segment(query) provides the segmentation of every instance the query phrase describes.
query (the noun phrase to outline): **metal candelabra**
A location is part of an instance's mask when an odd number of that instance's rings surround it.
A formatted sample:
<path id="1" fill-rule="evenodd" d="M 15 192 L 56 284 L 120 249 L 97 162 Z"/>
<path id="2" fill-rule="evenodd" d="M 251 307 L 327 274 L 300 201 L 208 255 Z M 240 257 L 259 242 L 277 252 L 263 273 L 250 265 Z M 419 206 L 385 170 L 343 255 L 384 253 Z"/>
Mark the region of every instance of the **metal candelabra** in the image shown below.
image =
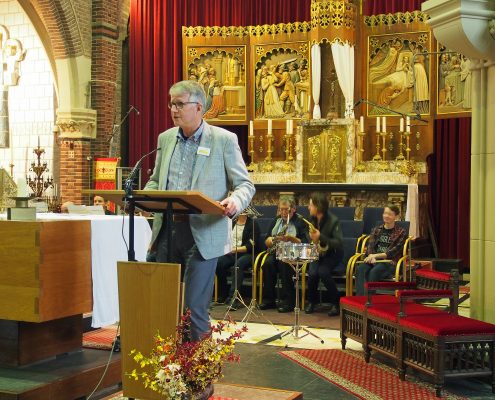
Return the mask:
<path id="1" fill-rule="evenodd" d="M 286 172 L 293 172 L 294 170 L 293 162 L 294 160 L 292 153 L 292 142 L 293 134 L 291 133 L 287 133 L 284 135 L 285 143 L 285 162 L 283 166 L 283 171 Z"/>
<path id="2" fill-rule="evenodd" d="M 247 168 L 248 171 L 255 171 L 256 169 L 256 165 L 254 162 L 255 145 L 254 143 L 255 139 L 255 135 L 254 134 L 250 134 L 248 138 L 248 151 L 250 155 L 251 161 Z"/>
<path id="3" fill-rule="evenodd" d="M 46 152 L 38 143 L 38 147 L 32 151 L 36 154 L 37 160 L 32 162 L 29 171 L 34 172 L 34 178 L 28 175 L 26 177 L 26 181 L 28 185 L 31 189 L 36 197 L 42 197 L 45 190 L 53 186 L 53 177 L 49 177 L 45 178 L 43 175 L 50 170 L 47 168 L 47 162 L 41 162 L 41 155 Z"/>
<path id="4" fill-rule="evenodd" d="M 263 166 L 262 168 L 263 172 L 272 172 L 273 170 L 272 158 L 274 137 L 272 134 L 268 134 L 267 137 L 267 155 L 264 161 L 265 161 Z"/>

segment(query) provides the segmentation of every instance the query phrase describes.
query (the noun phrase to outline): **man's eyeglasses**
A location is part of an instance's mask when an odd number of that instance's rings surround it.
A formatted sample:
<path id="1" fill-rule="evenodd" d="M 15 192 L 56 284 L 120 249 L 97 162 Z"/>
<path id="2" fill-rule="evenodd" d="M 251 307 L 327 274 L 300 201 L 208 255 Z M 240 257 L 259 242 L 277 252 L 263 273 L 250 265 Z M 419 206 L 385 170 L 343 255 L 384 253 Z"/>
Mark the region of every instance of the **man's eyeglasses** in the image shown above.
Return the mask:
<path id="1" fill-rule="evenodd" d="M 168 104 L 168 108 L 170 109 L 174 108 L 178 110 L 182 110 L 186 104 L 199 104 L 198 102 L 190 101 L 187 102 L 169 102 Z"/>

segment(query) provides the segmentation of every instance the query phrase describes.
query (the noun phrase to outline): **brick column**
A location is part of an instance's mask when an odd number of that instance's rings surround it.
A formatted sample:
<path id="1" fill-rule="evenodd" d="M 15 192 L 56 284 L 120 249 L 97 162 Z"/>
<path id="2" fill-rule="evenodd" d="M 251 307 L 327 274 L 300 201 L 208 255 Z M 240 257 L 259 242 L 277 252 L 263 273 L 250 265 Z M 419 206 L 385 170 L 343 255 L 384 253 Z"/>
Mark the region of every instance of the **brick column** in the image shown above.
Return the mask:
<path id="1" fill-rule="evenodd" d="M 92 173 L 92 167 L 90 158 L 91 154 L 91 143 L 89 139 L 78 139 L 74 140 L 66 139 L 62 139 L 60 147 L 60 179 L 62 202 L 68 201 L 72 201 L 77 204 L 88 204 L 88 197 L 81 194 L 81 189 L 88 188 Z"/>
<path id="2" fill-rule="evenodd" d="M 92 2 L 92 54 L 91 77 L 91 107 L 97 110 L 97 132 L 96 137 L 92 142 L 92 149 L 93 157 L 109 157 L 109 141 L 113 126 L 120 113 L 120 101 L 117 97 L 117 93 L 120 93 L 119 70 L 121 66 L 121 46 L 119 40 L 119 32 L 118 25 L 119 17 L 118 13 L 119 5 L 117 0 L 97 0 Z"/>

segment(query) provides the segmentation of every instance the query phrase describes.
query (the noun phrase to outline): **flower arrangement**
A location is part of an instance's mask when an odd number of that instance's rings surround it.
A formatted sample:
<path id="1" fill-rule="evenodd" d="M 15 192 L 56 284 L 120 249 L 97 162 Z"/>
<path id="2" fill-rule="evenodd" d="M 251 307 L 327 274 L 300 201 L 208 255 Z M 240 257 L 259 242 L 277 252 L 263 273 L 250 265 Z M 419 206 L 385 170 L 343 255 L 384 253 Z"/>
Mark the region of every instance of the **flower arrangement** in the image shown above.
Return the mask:
<path id="1" fill-rule="evenodd" d="M 182 316 L 178 326 L 176 337 L 171 336 L 164 339 L 158 333 L 155 337 L 155 344 L 149 357 L 136 350 L 130 351 L 134 359 L 139 365 L 141 371 L 133 370 L 129 377 L 137 380 L 142 379 L 144 386 L 163 395 L 165 399 L 185 399 L 192 394 L 202 393 L 213 383 L 222 377 L 222 367 L 225 361 L 239 361 L 239 356 L 234 353 L 235 341 L 239 339 L 247 329 L 246 326 L 228 333 L 228 337 L 222 338 L 222 333 L 230 327 L 232 321 L 224 322 L 220 321 L 211 327 L 212 334 L 206 336 L 198 341 L 189 341 L 190 321 L 190 310 Z"/>

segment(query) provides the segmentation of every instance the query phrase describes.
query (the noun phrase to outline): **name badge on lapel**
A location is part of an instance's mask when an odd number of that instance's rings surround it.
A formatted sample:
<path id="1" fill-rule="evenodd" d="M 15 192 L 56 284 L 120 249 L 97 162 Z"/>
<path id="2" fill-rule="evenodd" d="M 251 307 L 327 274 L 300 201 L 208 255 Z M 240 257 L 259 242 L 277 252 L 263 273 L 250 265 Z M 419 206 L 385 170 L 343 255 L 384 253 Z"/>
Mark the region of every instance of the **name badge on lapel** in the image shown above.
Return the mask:
<path id="1" fill-rule="evenodd" d="M 199 146 L 201 147 L 198 147 L 197 154 L 200 155 L 209 156 L 210 154 L 210 148 L 203 147 Z"/>

